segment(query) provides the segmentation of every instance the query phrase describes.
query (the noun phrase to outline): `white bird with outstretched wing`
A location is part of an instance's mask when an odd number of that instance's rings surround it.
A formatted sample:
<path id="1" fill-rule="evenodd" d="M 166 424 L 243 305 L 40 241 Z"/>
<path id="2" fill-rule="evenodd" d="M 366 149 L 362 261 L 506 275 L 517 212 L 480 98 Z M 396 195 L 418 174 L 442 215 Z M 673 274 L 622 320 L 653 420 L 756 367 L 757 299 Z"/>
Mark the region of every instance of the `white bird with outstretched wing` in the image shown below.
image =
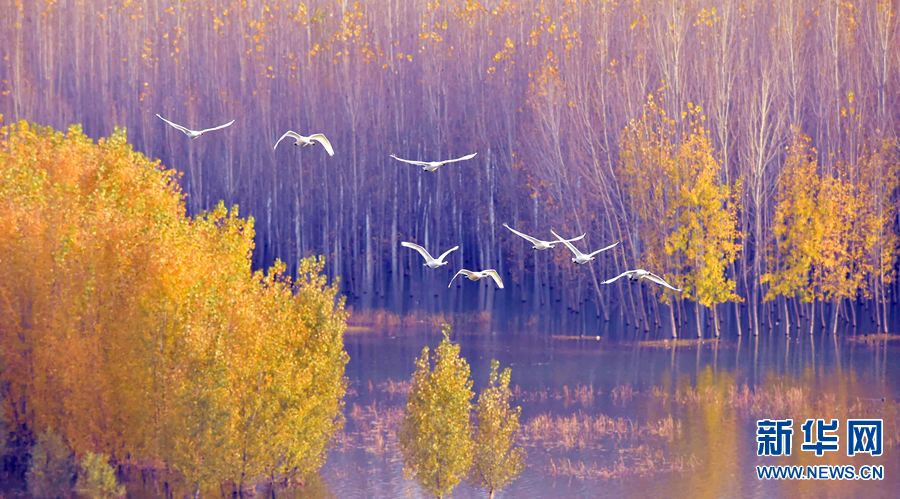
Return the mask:
<path id="1" fill-rule="evenodd" d="M 658 276 L 650 272 L 643 269 L 624 271 L 623 273 L 616 277 L 603 282 L 601 284 L 609 284 L 623 277 L 627 277 L 632 281 L 638 281 L 642 279 L 646 279 L 650 281 L 678 292 L 682 292 L 682 289 L 674 287 Z"/>
<path id="2" fill-rule="evenodd" d="M 446 256 L 453 251 L 457 250 L 460 246 L 455 246 L 441 254 L 437 259 L 433 258 L 429 252 L 423 247 L 417 244 L 406 242 L 401 242 L 401 246 L 413 249 L 419 252 L 424 257 L 426 261 L 424 265 L 434 269 L 444 265 L 446 265 L 450 262 L 443 261 Z"/>
<path id="3" fill-rule="evenodd" d="M 462 274 L 470 280 L 475 281 L 489 276 L 493 278 L 499 288 L 504 288 L 503 283 L 497 271 L 493 269 L 488 269 L 481 271 L 472 271 L 465 269 L 461 269 L 453 278 L 448 285 L 448 289 L 452 284 L 452 283 L 458 275 Z"/>
<path id="4" fill-rule="evenodd" d="M 582 253 L 569 242 L 560 236 L 551 229 L 551 234 L 557 237 L 558 241 L 563 243 L 571 250 L 574 255 L 572 261 L 578 264 L 583 264 L 595 259 L 595 255 L 612 248 L 619 244 L 618 242 L 604 248 L 595 251 L 589 254 Z"/>
<path id="5" fill-rule="evenodd" d="M 207 132 L 218 130 L 229 126 L 233 124 L 235 120 L 233 120 L 225 124 L 211 128 L 206 129 L 198 131 L 188 129 L 180 125 L 174 123 L 164 118 L 157 113 L 156 116 L 176 129 L 181 131 L 191 139 L 195 139 L 199 137 L 203 134 Z"/>
<path id="6" fill-rule="evenodd" d="M 436 170 L 441 166 L 450 163 L 467 160 L 475 157 L 478 153 L 473 153 L 459 158 L 441 161 L 428 162 L 412 160 L 403 159 L 391 154 L 390 157 L 400 161 L 419 166 L 423 166 L 423 170 L 431 172 Z"/>
<path id="7" fill-rule="evenodd" d="M 545 250 L 554 248 L 556 247 L 552 243 L 557 241 L 543 241 L 513 229 L 505 223 L 502 225 L 515 234 L 525 239 L 533 244 L 533 249 L 538 250 Z M 583 234 L 580 236 L 566 241 L 572 242 L 580 240 L 584 238 L 587 234 Z"/>
<path id="8" fill-rule="evenodd" d="M 287 137 L 291 137 L 295 140 L 294 145 L 297 146 L 305 146 L 312 145 L 316 142 L 320 143 L 325 149 L 329 156 L 334 156 L 334 151 L 332 146 L 324 134 L 318 133 L 308 136 L 303 136 L 293 131 L 289 130 L 278 140 L 272 150 L 276 149 L 278 144 Z"/>

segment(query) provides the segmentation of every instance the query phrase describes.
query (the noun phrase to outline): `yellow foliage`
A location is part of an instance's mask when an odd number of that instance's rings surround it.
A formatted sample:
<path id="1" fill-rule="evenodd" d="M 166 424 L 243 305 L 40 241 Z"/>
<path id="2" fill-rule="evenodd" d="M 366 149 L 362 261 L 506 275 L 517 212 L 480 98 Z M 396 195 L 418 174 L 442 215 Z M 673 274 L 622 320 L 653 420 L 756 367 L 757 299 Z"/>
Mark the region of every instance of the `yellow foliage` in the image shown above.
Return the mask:
<path id="1" fill-rule="evenodd" d="M 855 166 L 842 162 L 835 165 L 834 175 L 819 175 L 809 138 L 798 133 L 789 152 L 779 184 L 770 250 L 774 255 L 772 267 L 761 279 L 770 285 L 765 299 L 770 300 L 776 296 L 799 297 L 804 300 L 823 299 L 833 301 L 856 298 L 860 292 L 867 297 L 874 282 L 891 283 L 897 253 L 898 240 L 890 225 L 895 209 L 889 201 L 897 187 L 900 165 L 894 141 L 883 141 L 875 147 L 870 147 Z"/>
<path id="2" fill-rule="evenodd" d="M 720 165 L 714 154 L 708 131 L 703 126 L 704 120 L 699 107 L 689 106 L 685 114 L 687 131 L 678 135 L 675 121 L 669 119 L 651 95 L 645 105 L 644 114 L 639 120 L 633 120 L 624 131 L 620 144 L 620 173 L 626 190 L 631 198 L 631 208 L 635 215 L 636 231 L 641 237 L 643 263 L 668 280 L 684 288 L 684 295 L 708 307 L 725 301 L 741 299 L 734 293 L 736 283 L 726 277 L 726 271 L 741 250 L 740 235 L 737 225 L 737 187 L 719 184 Z"/>
<path id="3" fill-rule="evenodd" d="M 328 441 L 341 424 L 341 400 L 345 391 L 343 337 L 346 318 L 341 300 L 335 306 L 336 286 L 326 286 L 322 260 L 303 260 L 296 283 L 284 275 L 284 264 L 278 263 L 267 273 L 250 271 L 254 220 L 240 218 L 236 207 L 229 212 L 221 203 L 212 211 L 188 220 L 175 173 L 131 150 L 122 129 L 95 144 L 74 125 L 64 134 L 22 122 L 0 129 L 0 263 L 0 376 L 5 417 L 18 427 L 38 431 L 53 427 L 78 454 L 105 453 L 140 464 L 161 463 L 176 475 L 172 479 L 194 490 L 226 481 L 253 480 L 288 473 L 308 474 L 321 466 Z"/>

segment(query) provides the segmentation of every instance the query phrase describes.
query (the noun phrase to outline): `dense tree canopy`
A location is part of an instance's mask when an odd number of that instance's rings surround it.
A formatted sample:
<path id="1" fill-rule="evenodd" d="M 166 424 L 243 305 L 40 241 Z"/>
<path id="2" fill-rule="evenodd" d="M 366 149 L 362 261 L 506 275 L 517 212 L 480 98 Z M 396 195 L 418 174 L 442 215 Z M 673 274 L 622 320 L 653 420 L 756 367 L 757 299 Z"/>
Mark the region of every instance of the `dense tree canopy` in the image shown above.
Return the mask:
<path id="1" fill-rule="evenodd" d="M 342 398 L 345 391 L 343 337 L 346 316 L 335 286 L 326 286 L 322 260 L 303 259 L 296 282 L 286 276 L 279 261 L 268 272 L 252 271 L 253 219 L 243 219 L 220 203 L 212 210 L 187 219 L 176 173 L 132 150 L 122 129 L 95 144 L 75 125 L 65 134 L 21 122 L 0 129 L 0 301 L 0 384 L 4 416 L 16 432 L 28 434 L 51 431 L 63 438 L 79 459 L 88 452 L 110 455 L 117 463 L 170 471 L 166 479 L 192 491 L 223 482 L 244 483 L 270 477 L 312 473 L 322 464 L 327 443 L 342 423 Z"/>

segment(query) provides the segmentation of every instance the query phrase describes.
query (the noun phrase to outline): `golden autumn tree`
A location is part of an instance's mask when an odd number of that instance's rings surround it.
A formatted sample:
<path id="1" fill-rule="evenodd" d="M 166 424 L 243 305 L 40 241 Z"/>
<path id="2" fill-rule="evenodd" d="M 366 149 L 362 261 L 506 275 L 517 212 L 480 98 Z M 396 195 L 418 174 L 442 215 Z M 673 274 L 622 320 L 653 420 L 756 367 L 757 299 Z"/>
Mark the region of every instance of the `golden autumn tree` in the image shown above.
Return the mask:
<path id="1" fill-rule="evenodd" d="M 515 447 L 515 438 L 519 425 L 519 418 L 521 414 L 521 407 L 511 408 L 509 402 L 512 393 L 509 387 L 511 372 L 510 367 L 499 373 L 499 361 L 492 360 L 488 386 L 480 393 L 476 407 L 476 427 L 473 466 L 469 476 L 471 483 L 487 490 L 491 499 L 496 493 L 513 482 L 525 468 L 525 449 Z"/>
<path id="2" fill-rule="evenodd" d="M 898 228 L 892 221 L 896 214 L 896 204 L 891 201 L 895 196 L 900 179 L 900 148 L 896 139 L 875 140 L 859 160 L 859 189 L 865 215 L 864 228 L 867 266 L 870 270 L 864 294 L 874 293 L 877 316 L 884 333 L 888 332 L 887 326 L 888 322 L 886 287 L 896 279 L 895 270 L 900 242 L 897 232 Z M 880 301 L 881 307 L 880 315 L 877 306 Z"/>
<path id="3" fill-rule="evenodd" d="M 684 295 L 698 303 L 697 323 L 698 337 L 701 333 L 699 314 L 699 305 L 712 308 L 715 318 L 715 335 L 719 335 L 716 304 L 741 299 L 734 293 L 735 281 L 727 276 L 727 270 L 741 249 L 737 218 L 738 206 L 735 187 L 719 183 L 721 165 L 715 157 L 708 132 L 704 126 L 705 120 L 699 108 L 690 104 L 682 117 L 686 130 L 679 134 L 676 125 L 650 95 L 644 109 L 644 115 L 630 124 L 623 133 L 620 155 L 621 166 L 619 171 L 635 212 L 635 230 L 643 247 L 642 261 L 656 273 L 684 288 Z M 675 333 L 674 316 L 669 308 Z"/>
<path id="4" fill-rule="evenodd" d="M 897 251 L 897 236 L 890 222 L 895 209 L 888 202 L 897 187 L 898 160 L 893 141 L 884 141 L 866 149 L 856 164 L 839 162 L 832 166 L 832 174 L 820 174 L 810 139 L 798 133 L 789 151 L 778 190 L 772 236 L 773 265 L 762 281 L 770 284 L 765 300 L 772 300 L 778 295 L 807 302 L 828 301 L 832 303 L 832 332 L 836 331 L 838 309 L 845 300 L 854 301 L 860 294 L 869 297 L 873 289 L 883 302 L 884 283 L 892 280 Z M 811 311 L 814 320 L 816 307 L 812 306 Z"/>
<path id="5" fill-rule="evenodd" d="M 672 257 L 666 250 L 666 239 L 674 228 L 669 216 L 670 207 L 674 205 L 675 192 L 669 182 L 664 181 L 675 168 L 673 164 L 677 147 L 675 142 L 676 132 L 675 122 L 669 118 L 650 93 L 644 105 L 644 111 L 640 118 L 632 120 L 622 133 L 620 144 L 618 173 L 624 191 L 627 195 L 626 204 L 631 224 L 631 233 L 639 234 L 634 251 L 642 264 L 670 282 L 674 280 L 676 268 Z M 661 300 L 668 305 L 673 336 L 677 336 L 674 312 L 674 299 L 670 293 L 662 293 Z"/>
<path id="6" fill-rule="evenodd" d="M 404 474 L 418 482 L 427 494 L 436 497 L 447 497 L 466 475 L 473 458 L 472 428 L 470 418 L 472 392 L 469 366 L 465 359 L 459 357 L 459 346 L 451 343 L 449 337 L 449 326 L 445 327 L 443 340 L 435 350 L 433 370 L 428 347 L 424 348 L 420 357 L 417 361 L 404 415 L 398 435 L 404 462 Z"/>
<path id="7" fill-rule="evenodd" d="M 676 169 L 670 173 L 667 180 L 676 187 L 675 204 L 669 208 L 669 216 L 677 220 L 677 226 L 666 240 L 666 251 L 674 256 L 684 270 L 681 278 L 676 276 L 675 281 L 684 288 L 686 297 L 713 311 L 715 336 L 719 337 L 719 323 L 716 305 L 728 301 L 741 301 L 734 291 L 736 282 L 727 276 L 727 270 L 736 259 L 741 249 L 740 234 L 737 223 L 737 189 L 719 182 L 721 166 L 715 156 L 708 131 L 704 126 L 705 118 L 698 109 L 689 103 L 686 124 L 690 129 L 683 134 L 673 165 Z M 699 309 L 697 316 L 698 337 L 700 334 Z"/>
<path id="8" fill-rule="evenodd" d="M 832 331 L 836 332 L 838 310 L 843 300 L 856 298 L 870 269 L 865 257 L 865 251 L 863 225 L 865 215 L 860 194 L 852 178 L 855 168 L 846 163 L 841 162 L 834 166 L 834 174 L 822 176 L 818 196 L 818 237 L 819 249 L 814 260 L 813 275 L 816 298 L 832 302 Z"/>
<path id="9" fill-rule="evenodd" d="M 230 481 L 236 487 L 276 477 L 306 477 L 322 465 L 328 440 L 342 424 L 341 409 L 345 390 L 343 336 L 346 315 L 335 285 L 326 286 L 322 260 L 302 260 L 296 281 L 286 276 L 280 262 L 267 272 L 252 272 L 253 220 L 240 218 L 237 209 L 227 210 L 222 203 L 192 219 L 187 218 L 176 174 L 130 149 L 123 130 L 94 144 L 76 125 L 64 134 L 22 122 L 0 129 L 0 194 L 5 215 L 0 236 L 0 346 L 3 416 L 21 431 L 53 430 L 61 435 L 79 458 L 89 453 L 110 455 L 114 465 L 153 466 L 175 490 L 197 493 Z"/>
<path id="10" fill-rule="evenodd" d="M 821 182 L 817 169 L 815 150 L 811 147 L 809 138 L 797 132 L 789 148 L 776 194 L 775 209 L 769 246 L 771 255 L 769 271 L 761 277 L 761 282 L 768 284 L 768 290 L 764 298 L 768 302 L 779 295 L 788 298 L 794 298 L 810 303 L 814 298 L 812 278 L 813 263 L 819 253 L 818 230 L 818 192 Z"/>

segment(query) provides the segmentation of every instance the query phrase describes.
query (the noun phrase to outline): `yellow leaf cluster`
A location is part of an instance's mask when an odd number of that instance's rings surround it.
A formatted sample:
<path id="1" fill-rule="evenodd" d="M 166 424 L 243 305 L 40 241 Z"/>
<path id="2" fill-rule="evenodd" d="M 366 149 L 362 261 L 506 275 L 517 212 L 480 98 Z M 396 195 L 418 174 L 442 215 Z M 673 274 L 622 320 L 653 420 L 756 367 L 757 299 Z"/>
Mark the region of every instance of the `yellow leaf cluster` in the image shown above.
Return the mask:
<path id="1" fill-rule="evenodd" d="M 328 441 L 341 424 L 341 400 L 345 391 L 343 337 L 346 317 L 341 300 L 335 306 L 336 286 L 326 286 L 322 260 L 306 259 L 300 265 L 297 282 L 284 275 L 284 264 L 277 263 L 268 273 L 250 271 L 254 220 L 240 218 L 236 207 L 229 212 L 223 205 L 189 220 L 175 173 L 131 150 L 123 129 L 95 144 L 75 125 L 65 134 L 21 122 L 0 129 L 0 301 L 0 374 L 4 417 L 16 427 L 36 432 L 52 428 L 81 456 L 88 452 L 109 454 L 119 463 L 168 471 L 168 481 L 191 492 L 225 482 L 263 479 L 274 475 L 307 474 L 321 466 Z"/>

